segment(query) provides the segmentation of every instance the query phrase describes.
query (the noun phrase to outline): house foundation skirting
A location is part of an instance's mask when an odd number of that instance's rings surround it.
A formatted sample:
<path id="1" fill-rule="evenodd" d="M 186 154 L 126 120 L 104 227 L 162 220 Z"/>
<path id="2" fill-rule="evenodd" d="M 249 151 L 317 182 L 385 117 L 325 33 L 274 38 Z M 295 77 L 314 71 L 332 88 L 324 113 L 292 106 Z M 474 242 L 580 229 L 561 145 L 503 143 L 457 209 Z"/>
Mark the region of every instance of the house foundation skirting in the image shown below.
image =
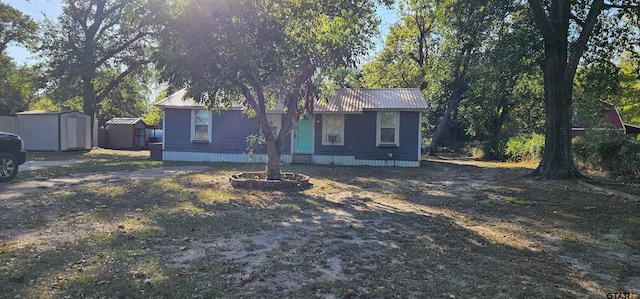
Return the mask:
<path id="1" fill-rule="evenodd" d="M 210 162 L 224 162 L 247 163 L 266 163 L 267 159 L 267 155 L 263 154 L 255 154 L 251 156 L 247 154 L 225 154 L 221 153 L 189 152 L 164 151 L 162 156 L 164 161 Z M 357 159 L 353 156 L 312 155 L 312 164 L 334 165 L 357 166 L 384 166 L 407 167 L 420 167 L 420 161 L 394 160 L 373 160 Z M 292 159 L 292 155 L 281 155 L 282 162 L 287 163 L 291 163 Z"/>

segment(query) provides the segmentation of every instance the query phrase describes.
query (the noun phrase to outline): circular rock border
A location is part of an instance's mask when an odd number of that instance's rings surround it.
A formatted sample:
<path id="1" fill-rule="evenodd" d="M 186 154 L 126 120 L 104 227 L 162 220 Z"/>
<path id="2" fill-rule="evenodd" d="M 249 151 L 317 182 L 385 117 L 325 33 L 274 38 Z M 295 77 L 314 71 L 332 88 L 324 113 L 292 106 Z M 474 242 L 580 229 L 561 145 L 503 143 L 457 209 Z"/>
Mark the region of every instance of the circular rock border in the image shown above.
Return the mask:
<path id="1" fill-rule="evenodd" d="M 231 175 L 229 181 L 234 188 L 241 189 L 273 190 L 288 190 L 297 189 L 297 190 L 309 188 L 311 185 L 309 181 L 310 177 L 306 175 L 297 173 L 281 173 L 281 180 L 266 180 L 266 172 L 242 172 L 240 173 Z"/>

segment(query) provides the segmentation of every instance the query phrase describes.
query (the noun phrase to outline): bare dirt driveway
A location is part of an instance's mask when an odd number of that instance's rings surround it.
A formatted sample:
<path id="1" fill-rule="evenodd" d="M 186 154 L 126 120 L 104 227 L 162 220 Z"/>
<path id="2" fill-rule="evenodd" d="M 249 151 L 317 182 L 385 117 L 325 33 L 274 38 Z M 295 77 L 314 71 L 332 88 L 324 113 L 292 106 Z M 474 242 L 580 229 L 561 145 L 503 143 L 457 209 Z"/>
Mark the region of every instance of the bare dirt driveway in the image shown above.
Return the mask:
<path id="1" fill-rule="evenodd" d="M 7 297 L 72 298 L 223 298 L 315 298 L 607 298 L 609 294 L 622 293 L 637 297 L 640 292 L 640 203 L 633 199 L 640 194 L 638 186 L 600 183 L 546 182 L 523 177 L 531 170 L 523 166 L 452 159 L 432 159 L 417 169 L 311 166 L 285 166 L 285 170 L 311 175 L 313 188 L 297 192 L 235 190 L 230 187 L 227 176 L 238 171 L 259 169 L 264 166 L 229 164 L 162 164 L 134 157 L 122 166 L 112 164 L 106 153 L 69 167 L 52 174 L 22 175 L 16 183 L 0 186 L 0 284 Z"/>

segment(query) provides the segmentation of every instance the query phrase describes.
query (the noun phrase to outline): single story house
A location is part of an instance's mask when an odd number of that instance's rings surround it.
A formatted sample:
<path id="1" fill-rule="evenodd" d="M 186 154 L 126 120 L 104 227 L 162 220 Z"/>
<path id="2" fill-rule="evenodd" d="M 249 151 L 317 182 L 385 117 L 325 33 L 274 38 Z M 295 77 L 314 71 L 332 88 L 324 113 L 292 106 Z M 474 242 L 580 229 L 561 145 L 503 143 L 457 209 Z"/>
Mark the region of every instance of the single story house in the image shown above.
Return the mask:
<path id="1" fill-rule="evenodd" d="M 294 126 L 283 151 L 281 158 L 285 163 L 304 163 L 321 164 L 419 167 L 422 143 L 422 113 L 429 107 L 420 89 L 339 89 L 327 103 L 315 102 L 313 114 L 303 115 Z M 155 105 L 163 109 L 163 124 L 164 132 L 162 150 L 162 160 L 169 161 L 246 162 L 253 161 L 259 162 L 267 159 L 265 148 L 252 151 L 252 155 L 248 154 L 247 136 L 259 134 L 260 130 L 257 119 L 247 116 L 242 106 L 238 105 L 218 112 L 205 109 L 204 105 L 185 97 L 186 91 L 180 90 Z M 268 111 L 268 119 L 274 131 L 280 130 L 284 112 L 276 110 Z"/>
<path id="2" fill-rule="evenodd" d="M 146 130 L 147 126 L 146 123 L 139 118 L 114 118 L 106 122 L 105 145 L 106 148 L 115 149 L 139 149 L 146 148 Z"/>
<path id="3" fill-rule="evenodd" d="M 633 125 L 624 123 L 621 117 L 618 109 L 614 104 L 600 100 L 602 107 L 602 118 L 600 122 L 593 127 L 589 127 L 585 125 L 575 124 L 572 127 L 572 137 L 580 136 L 584 135 L 585 131 L 592 130 L 616 130 L 622 133 L 637 136 L 640 132 L 640 127 Z M 580 123 L 579 119 L 577 122 Z"/>
<path id="4" fill-rule="evenodd" d="M 24 141 L 25 150 L 42 151 L 57 151 L 80 150 L 91 149 L 91 116 L 75 111 L 44 111 L 36 110 L 16 113 L 18 120 L 18 128 L 19 134 Z"/>

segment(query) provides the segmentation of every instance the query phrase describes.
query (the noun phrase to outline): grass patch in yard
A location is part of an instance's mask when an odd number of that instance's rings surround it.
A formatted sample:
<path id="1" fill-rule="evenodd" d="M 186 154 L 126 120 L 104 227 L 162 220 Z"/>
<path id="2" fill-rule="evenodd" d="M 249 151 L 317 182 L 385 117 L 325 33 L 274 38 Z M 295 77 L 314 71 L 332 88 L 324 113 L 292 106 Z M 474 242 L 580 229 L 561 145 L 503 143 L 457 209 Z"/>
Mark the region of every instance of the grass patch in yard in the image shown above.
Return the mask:
<path id="1" fill-rule="evenodd" d="M 522 205 L 526 206 L 534 204 L 533 203 L 532 201 L 526 200 L 520 198 L 512 197 L 508 197 L 506 200 L 506 202 L 518 205 Z"/>

